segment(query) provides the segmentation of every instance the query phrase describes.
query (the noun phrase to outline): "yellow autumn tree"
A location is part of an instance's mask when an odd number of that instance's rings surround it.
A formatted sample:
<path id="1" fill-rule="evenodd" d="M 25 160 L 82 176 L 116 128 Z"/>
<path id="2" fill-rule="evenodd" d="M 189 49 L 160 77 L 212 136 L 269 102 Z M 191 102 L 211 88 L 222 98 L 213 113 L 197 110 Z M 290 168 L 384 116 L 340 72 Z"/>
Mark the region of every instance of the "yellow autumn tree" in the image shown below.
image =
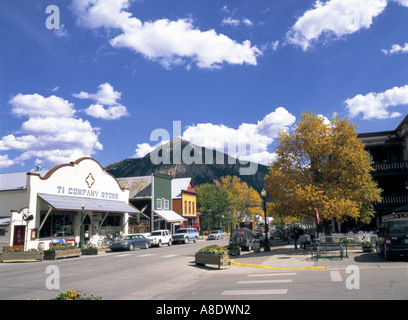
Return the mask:
<path id="1" fill-rule="evenodd" d="M 381 190 L 377 186 L 370 173 L 372 169 L 372 159 L 357 136 L 356 126 L 350 123 L 347 118 L 333 117 L 330 121 L 313 113 L 304 113 L 292 132 L 280 132 L 276 149 L 277 159 L 269 166 L 269 172 L 265 179 L 265 188 L 268 192 L 270 201 L 268 206 L 272 215 L 284 218 L 293 217 L 314 219 L 314 209 L 317 208 L 321 219 L 331 220 L 336 219 L 341 220 L 347 217 L 359 219 L 363 222 L 369 222 L 374 213 L 371 201 L 381 201 Z"/>
<path id="2" fill-rule="evenodd" d="M 258 192 L 251 187 L 248 186 L 246 182 L 241 181 L 240 177 L 234 176 L 224 176 L 226 177 L 221 177 L 220 181 L 216 180 L 215 182 L 216 186 L 223 189 L 227 191 L 231 205 L 231 211 L 233 215 L 233 223 L 237 224 L 241 222 L 245 219 L 253 220 L 255 216 L 259 215 L 263 216 L 262 204 L 262 200 Z"/>

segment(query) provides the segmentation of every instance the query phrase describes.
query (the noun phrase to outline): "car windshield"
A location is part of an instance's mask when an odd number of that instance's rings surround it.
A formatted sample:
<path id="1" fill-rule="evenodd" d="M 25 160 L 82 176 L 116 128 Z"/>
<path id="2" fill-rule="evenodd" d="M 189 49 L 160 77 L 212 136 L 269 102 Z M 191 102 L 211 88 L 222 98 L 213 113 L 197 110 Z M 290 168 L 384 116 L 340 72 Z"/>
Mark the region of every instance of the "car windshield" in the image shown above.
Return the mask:
<path id="1" fill-rule="evenodd" d="M 161 232 L 160 231 L 158 232 L 152 232 L 151 235 L 154 236 L 161 236 Z"/>
<path id="2" fill-rule="evenodd" d="M 408 234 L 408 220 L 406 221 L 394 221 L 389 223 L 389 232 L 392 234 L 399 234 L 403 233 Z"/>
<path id="3" fill-rule="evenodd" d="M 134 238 L 134 236 L 124 236 L 120 239 L 123 240 L 133 240 Z"/>
<path id="4" fill-rule="evenodd" d="M 180 229 L 175 232 L 177 233 L 187 233 L 187 229 Z"/>

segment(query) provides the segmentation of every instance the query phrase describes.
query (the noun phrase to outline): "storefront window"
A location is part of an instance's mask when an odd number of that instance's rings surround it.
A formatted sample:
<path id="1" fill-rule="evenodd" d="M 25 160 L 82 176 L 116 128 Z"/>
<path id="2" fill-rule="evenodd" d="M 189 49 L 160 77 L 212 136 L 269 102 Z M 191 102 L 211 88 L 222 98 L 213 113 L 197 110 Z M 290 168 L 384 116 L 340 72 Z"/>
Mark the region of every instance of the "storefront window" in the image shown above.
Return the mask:
<path id="1" fill-rule="evenodd" d="M 44 224 L 40 232 L 40 238 L 51 237 L 57 237 L 74 236 L 74 219 L 78 212 L 64 211 L 59 212 L 51 212 Z M 41 211 L 41 215 L 40 224 L 44 221 L 47 211 Z"/>
<path id="2" fill-rule="evenodd" d="M 123 214 L 118 213 L 102 213 L 102 220 L 106 214 L 107 214 L 107 216 L 102 225 L 100 231 L 101 234 L 119 234 L 122 229 L 121 218 Z"/>

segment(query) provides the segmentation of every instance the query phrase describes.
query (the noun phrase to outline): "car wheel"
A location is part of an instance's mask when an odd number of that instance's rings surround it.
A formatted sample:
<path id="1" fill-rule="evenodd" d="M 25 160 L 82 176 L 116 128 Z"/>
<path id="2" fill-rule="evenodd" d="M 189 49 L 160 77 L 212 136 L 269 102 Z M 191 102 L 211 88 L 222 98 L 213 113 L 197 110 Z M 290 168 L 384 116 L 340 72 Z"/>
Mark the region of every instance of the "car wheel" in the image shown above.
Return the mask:
<path id="1" fill-rule="evenodd" d="M 197 238 L 195 236 L 193 242 L 196 243 L 197 242 Z"/>
<path id="2" fill-rule="evenodd" d="M 169 239 L 168 246 L 171 246 L 172 245 L 172 241 L 170 240 Z"/>
<path id="3" fill-rule="evenodd" d="M 159 240 L 158 245 L 158 247 L 161 247 L 162 246 L 162 242 L 163 241 Z"/>
<path id="4" fill-rule="evenodd" d="M 149 243 L 147 242 L 145 242 L 145 249 L 148 249 L 149 247 Z"/>
<path id="5" fill-rule="evenodd" d="M 133 251 L 134 249 L 134 248 L 133 244 L 129 244 L 129 248 L 128 246 L 129 250 L 129 251 Z"/>
<path id="6" fill-rule="evenodd" d="M 188 238 L 186 237 L 184 241 L 185 244 L 188 244 L 189 242 Z"/>
<path id="7" fill-rule="evenodd" d="M 390 261 L 391 259 L 391 255 L 389 254 L 385 248 L 384 249 L 384 256 L 385 260 Z"/>

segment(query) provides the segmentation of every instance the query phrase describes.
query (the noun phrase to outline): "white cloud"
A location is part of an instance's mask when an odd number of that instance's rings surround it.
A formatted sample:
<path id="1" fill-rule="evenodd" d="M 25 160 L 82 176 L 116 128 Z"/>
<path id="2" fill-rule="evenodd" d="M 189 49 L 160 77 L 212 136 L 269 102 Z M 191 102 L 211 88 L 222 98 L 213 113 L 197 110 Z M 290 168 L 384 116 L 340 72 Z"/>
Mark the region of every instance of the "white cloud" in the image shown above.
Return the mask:
<path id="1" fill-rule="evenodd" d="M 250 26 L 254 25 L 252 24 L 254 23 L 250 20 L 246 18 L 245 17 L 242 21 L 245 25 Z"/>
<path id="2" fill-rule="evenodd" d="M 99 129 L 94 127 L 86 120 L 74 118 L 75 110 L 73 104 L 60 97 L 53 96 L 46 98 L 38 94 L 17 94 L 8 101 L 11 106 L 11 110 L 14 115 L 27 117 L 29 119 L 22 123 L 20 128 L 15 132 L 4 136 L 0 138 L 0 151 L 9 153 L 0 155 L 1 159 L 1 166 L 6 167 L 18 164 L 23 165 L 25 161 L 31 160 L 36 164 L 41 164 L 54 165 L 71 161 L 84 156 L 90 156 L 103 148 L 102 144 L 98 141 Z M 16 155 L 14 159 L 10 159 L 11 151 Z"/>
<path id="3" fill-rule="evenodd" d="M 275 159 L 275 154 L 268 151 L 268 147 L 272 144 L 277 135 L 280 130 L 286 130 L 295 123 L 296 118 L 281 106 L 266 116 L 256 124 L 246 123 L 242 123 L 237 129 L 226 126 L 222 124 L 220 125 L 209 123 L 201 123 L 186 127 L 182 134 L 182 138 L 196 145 L 220 151 L 228 154 L 241 160 L 249 160 L 267 165 Z M 154 149 L 148 143 L 138 144 L 134 157 L 142 157 Z"/>
<path id="4" fill-rule="evenodd" d="M 85 111 L 88 115 L 98 118 L 109 120 L 115 120 L 128 115 L 127 108 L 121 105 L 113 106 L 109 106 L 109 107 L 105 109 L 103 105 L 97 104 L 93 104 L 88 107 Z"/>
<path id="5" fill-rule="evenodd" d="M 408 53 L 408 43 L 405 43 L 404 46 L 397 44 L 392 45 L 391 49 L 388 50 L 384 49 L 380 50 L 385 54 L 393 54 L 404 53 Z"/>
<path id="6" fill-rule="evenodd" d="M 8 157 L 8 155 L 0 155 L 0 168 L 4 168 L 9 167 L 13 165 L 14 165 L 14 161 L 10 160 Z"/>
<path id="7" fill-rule="evenodd" d="M 393 0 L 393 1 L 398 3 L 403 6 L 408 7 L 408 0 Z"/>
<path id="8" fill-rule="evenodd" d="M 82 91 L 77 94 L 73 94 L 74 97 L 81 99 L 90 99 L 96 102 L 96 104 L 92 104 L 85 110 L 86 114 L 93 117 L 100 118 L 108 120 L 115 120 L 120 118 L 124 116 L 128 116 L 129 114 L 126 107 L 119 104 L 118 100 L 122 99 L 121 98 L 121 92 L 115 91 L 112 85 L 105 83 L 98 86 L 98 91 L 94 94 Z M 106 108 L 105 109 L 104 105 L 109 107 Z"/>
<path id="9" fill-rule="evenodd" d="M 345 101 L 350 117 L 354 118 L 361 114 L 362 114 L 364 120 L 375 119 L 386 119 L 401 116 L 401 113 L 397 112 L 392 112 L 388 110 L 389 107 L 393 107 L 401 105 L 408 105 L 408 85 L 400 87 L 395 87 L 384 92 L 378 93 L 372 92 L 364 96 L 359 94 L 352 98 Z"/>
<path id="10" fill-rule="evenodd" d="M 240 20 L 234 19 L 230 17 L 226 18 L 224 18 L 221 24 L 222 25 L 227 25 L 238 26 L 240 24 Z"/>
<path id="11" fill-rule="evenodd" d="M 327 36 L 336 38 L 340 38 L 345 35 L 353 34 L 361 29 L 368 29 L 373 22 L 373 19 L 383 12 L 387 5 L 387 0 L 329 0 L 325 2 L 317 0 L 313 8 L 305 12 L 292 27 L 287 34 L 287 38 L 288 42 L 299 46 L 305 51 L 317 40 L 323 36 Z"/>
<path id="12" fill-rule="evenodd" d="M 121 92 L 115 91 L 112 85 L 108 83 L 105 83 L 98 86 L 98 90 L 97 93 L 93 94 L 87 92 L 81 91 L 81 92 L 77 94 L 73 94 L 74 97 L 81 99 L 90 99 L 95 101 L 96 103 L 106 105 L 116 105 L 118 104 L 117 100 L 120 100 L 121 96 Z"/>
<path id="13" fill-rule="evenodd" d="M 73 108 L 73 104 L 68 102 L 68 101 L 54 95 L 46 98 L 36 93 L 34 94 L 28 94 L 24 95 L 20 93 L 10 99 L 9 103 L 12 107 L 11 111 L 14 115 L 21 116 L 26 116 L 30 117 L 34 116 L 55 117 L 70 117 L 74 115 L 75 111 Z"/>
<path id="14" fill-rule="evenodd" d="M 144 22 L 132 16 L 130 12 L 126 11 L 130 5 L 130 0 L 73 0 L 72 7 L 78 19 L 78 23 L 85 27 L 93 29 L 100 28 L 105 28 L 109 30 L 118 30 L 122 32 L 109 41 L 114 48 L 128 48 L 151 60 L 158 61 L 166 68 L 186 63 L 187 58 L 193 60 L 199 68 L 220 68 L 221 63 L 257 65 L 256 57 L 263 53 L 255 46 L 251 46 L 250 40 L 239 43 L 222 34 L 217 34 L 214 30 L 202 31 L 195 27 L 191 19 L 180 19 L 176 21 L 165 19 Z"/>

